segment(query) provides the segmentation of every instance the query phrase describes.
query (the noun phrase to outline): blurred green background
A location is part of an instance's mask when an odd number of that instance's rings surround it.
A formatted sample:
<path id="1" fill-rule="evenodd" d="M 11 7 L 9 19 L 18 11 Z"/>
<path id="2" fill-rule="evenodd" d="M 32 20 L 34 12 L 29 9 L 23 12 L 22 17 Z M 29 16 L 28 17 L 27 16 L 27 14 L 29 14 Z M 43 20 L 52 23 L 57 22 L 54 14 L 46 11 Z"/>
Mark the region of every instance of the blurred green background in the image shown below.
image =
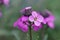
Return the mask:
<path id="1" fill-rule="evenodd" d="M 45 36 L 44 40 L 60 40 L 60 0 L 10 0 L 10 4 L 9 7 L 5 7 L 3 6 L 1 7 L 2 11 L 3 14 L 1 15 L 3 15 L 1 19 L 0 17 L 0 40 L 30 40 L 29 33 L 30 32 L 25 33 L 20 30 L 18 30 L 18 29 L 13 27 L 13 23 L 21 16 L 20 10 L 28 6 L 32 6 L 33 9 L 37 11 L 42 11 L 46 9 L 50 10 L 54 15 L 56 19 L 54 25 L 55 23 L 55 29 L 51 30 L 53 29 L 48 29 L 47 34 Z M 40 31 L 42 30 L 37 31 L 39 32 L 34 32 L 32 29 L 32 34 L 33 40 L 41 40 L 41 32 Z"/>

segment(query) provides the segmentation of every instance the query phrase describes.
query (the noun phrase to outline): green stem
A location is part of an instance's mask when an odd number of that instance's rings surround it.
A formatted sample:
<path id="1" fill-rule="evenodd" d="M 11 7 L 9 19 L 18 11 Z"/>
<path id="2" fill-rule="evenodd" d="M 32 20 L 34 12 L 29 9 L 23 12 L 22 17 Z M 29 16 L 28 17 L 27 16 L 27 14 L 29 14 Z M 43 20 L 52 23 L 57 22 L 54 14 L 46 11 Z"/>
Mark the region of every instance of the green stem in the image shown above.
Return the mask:
<path id="1" fill-rule="evenodd" d="M 42 40 L 44 40 L 45 34 L 48 28 L 48 27 L 47 25 L 45 29 L 45 25 L 42 29 L 42 30 L 41 34 L 42 33 L 41 37 L 42 35 Z"/>
<path id="2" fill-rule="evenodd" d="M 42 40 L 44 40 L 45 30 L 43 26 L 42 30 L 42 34 L 41 37 L 42 35 Z"/>
<path id="3" fill-rule="evenodd" d="M 30 40 L 32 40 L 32 33 L 31 26 L 29 26 L 30 38 Z"/>

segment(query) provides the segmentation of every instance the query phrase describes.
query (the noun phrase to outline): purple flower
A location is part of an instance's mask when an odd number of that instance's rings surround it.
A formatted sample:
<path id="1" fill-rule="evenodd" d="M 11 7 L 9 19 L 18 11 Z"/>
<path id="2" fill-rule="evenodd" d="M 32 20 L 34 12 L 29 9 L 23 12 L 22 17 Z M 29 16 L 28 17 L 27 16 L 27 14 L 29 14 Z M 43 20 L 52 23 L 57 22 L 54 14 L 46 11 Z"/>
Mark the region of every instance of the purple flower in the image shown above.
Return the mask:
<path id="1" fill-rule="evenodd" d="M 28 30 L 28 26 L 22 22 L 19 21 L 18 24 L 18 29 L 20 29 L 24 32 L 27 32 Z"/>
<path id="2" fill-rule="evenodd" d="M 42 23 L 44 19 L 43 16 L 39 15 L 36 11 L 32 11 L 32 15 L 30 16 L 29 17 L 29 21 L 31 22 L 35 22 L 33 23 L 37 26 L 40 26 L 41 25 L 41 21 Z"/>
<path id="3" fill-rule="evenodd" d="M 25 16 L 30 16 L 32 11 L 32 9 L 29 5 L 29 7 L 27 7 L 21 10 L 20 12 Z"/>
<path id="4" fill-rule="evenodd" d="M 42 24 L 41 24 L 38 26 L 37 26 L 33 24 L 32 27 L 33 30 L 36 31 L 38 31 L 41 27 L 42 29 Z"/>
<path id="5" fill-rule="evenodd" d="M 46 10 L 44 10 L 46 11 L 39 14 L 38 12 L 34 11 L 33 11 L 31 7 L 27 7 L 25 8 L 20 11 L 23 15 L 24 16 L 21 16 L 16 22 L 15 21 L 13 25 L 14 27 L 18 26 L 16 27 L 24 32 L 27 32 L 30 25 L 31 27 L 34 31 L 38 31 L 41 27 L 42 29 L 43 24 L 47 24 L 50 28 L 54 28 L 54 22 L 55 18 L 50 11 Z"/>
<path id="6" fill-rule="evenodd" d="M 0 4 L 3 4 L 3 0 L 0 0 Z"/>
<path id="7" fill-rule="evenodd" d="M 46 10 L 45 12 L 49 14 L 49 16 L 45 18 L 44 23 L 48 24 L 49 27 L 53 29 L 54 27 L 54 22 L 55 18 L 53 14 L 52 16 L 52 13 L 50 11 Z"/>
<path id="8" fill-rule="evenodd" d="M 9 6 L 9 4 L 10 0 L 3 0 L 5 5 L 8 6 Z"/>
<path id="9" fill-rule="evenodd" d="M 10 0 L 0 0 L 0 4 L 3 4 L 7 6 L 9 5 Z"/>
<path id="10" fill-rule="evenodd" d="M 30 5 L 29 7 L 27 7 L 21 10 L 22 11 L 19 11 L 23 13 L 26 9 L 27 10 L 31 9 Z"/>
<path id="11" fill-rule="evenodd" d="M 29 23 L 26 21 L 28 21 L 28 17 L 24 16 L 23 16 L 17 20 L 14 24 L 13 26 L 15 27 L 18 26 L 18 29 L 22 30 L 23 32 L 27 32 L 28 30 L 28 24 L 25 23 Z"/>

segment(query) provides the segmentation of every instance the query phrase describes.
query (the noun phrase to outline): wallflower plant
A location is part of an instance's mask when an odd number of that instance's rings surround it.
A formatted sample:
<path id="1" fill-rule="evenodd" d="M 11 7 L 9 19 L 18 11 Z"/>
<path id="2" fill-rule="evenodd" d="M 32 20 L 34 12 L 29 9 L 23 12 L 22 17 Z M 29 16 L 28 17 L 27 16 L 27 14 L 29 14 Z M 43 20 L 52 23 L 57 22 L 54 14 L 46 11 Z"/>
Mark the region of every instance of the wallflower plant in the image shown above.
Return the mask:
<path id="1" fill-rule="evenodd" d="M 33 10 L 32 7 L 27 7 L 25 8 L 20 11 L 23 15 L 15 22 L 14 22 L 13 26 L 18 28 L 18 29 L 23 31 L 24 32 L 28 32 L 29 28 L 30 30 L 30 35 L 31 39 L 29 40 L 32 40 L 31 33 L 31 29 L 35 30 L 33 31 L 37 31 L 45 26 L 42 25 L 49 25 L 47 26 L 53 29 L 54 29 L 54 22 L 55 18 L 53 14 L 52 16 L 52 13 L 50 11 L 46 10 L 45 11 L 41 13 L 40 11 L 40 13 L 36 11 Z M 44 14 L 45 14 L 45 15 L 44 16 Z"/>

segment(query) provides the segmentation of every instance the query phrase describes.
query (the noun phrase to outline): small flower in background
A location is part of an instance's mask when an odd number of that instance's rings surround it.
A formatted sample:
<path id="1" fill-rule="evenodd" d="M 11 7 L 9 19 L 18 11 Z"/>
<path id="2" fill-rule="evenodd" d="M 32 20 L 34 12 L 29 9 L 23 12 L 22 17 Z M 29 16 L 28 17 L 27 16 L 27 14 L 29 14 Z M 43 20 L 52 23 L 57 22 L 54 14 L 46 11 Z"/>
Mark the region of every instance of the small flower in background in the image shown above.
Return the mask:
<path id="1" fill-rule="evenodd" d="M 27 32 L 28 30 L 28 24 L 25 23 L 29 23 L 26 21 L 28 21 L 28 17 L 24 16 L 20 17 L 14 24 L 14 27 L 18 26 L 18 29 L 22 30 L 23 32 Z"/>
<path id="2" fill-rule="evenodd" d="M 42 23 L 44 19 L 43 16 L 39 15 L 36 11 L 32 11 L 32 15 L 30 16 L 29 17 L 29 21 L 34 22 L 34 23 L 36 26 L 40 26 L 41 25 L 41 21 Z"/>
<path id="3" fill-rule="evenodd" d="M 0 0 L 0 5 L 3 4 L 3 0 Z"/>
<path id="4" fill-rule="evenodd" d="M 10 0 L 0 0 L 0 5 L 4 5 L 3 4 L 7 6 L 9 6 L 9 4 Z"/>
<path id="5" fill-rule="evenodd" d="M 49 27 L 53 29 L 54 27 L 54 23 L 55 19 L 54 15 L 51 14 L 53 13 L 49 12 L 51 11 L 45 10 L 45 14 L 46 12 L 49 16 L 44 19 L 46 20 L 43 20 L 47 23 L 45 24 L 48 24 Z"/>
<path id="6" fill-rule="evenodd" d="M 30 7 L 27 7 L 23 9 L 20 11 L 23 15 L 28 16 L 30 16 L 32 11 L 32 7 L 28 6 Z"/>
<path id="7" fill-rule="evenodd" d="M 30 7 L 27 7 L 25 8 L 20 11 L 22 13 L 26 11 L 24 10 L 29 10 L 33 8 Z"/>
<path id="8" fill-rule="evenodd" d="M 9 4 L 10 0 L 2 0 L 4 1 L 4 5 L 9 6 Z"/>
<path id="9" fill-rule="evenodd" d="M 22 13 L 26 10 L 33 9 L 31 7 L 27 7 L 23 9 L 19 12 L 23 12 Z"/>

